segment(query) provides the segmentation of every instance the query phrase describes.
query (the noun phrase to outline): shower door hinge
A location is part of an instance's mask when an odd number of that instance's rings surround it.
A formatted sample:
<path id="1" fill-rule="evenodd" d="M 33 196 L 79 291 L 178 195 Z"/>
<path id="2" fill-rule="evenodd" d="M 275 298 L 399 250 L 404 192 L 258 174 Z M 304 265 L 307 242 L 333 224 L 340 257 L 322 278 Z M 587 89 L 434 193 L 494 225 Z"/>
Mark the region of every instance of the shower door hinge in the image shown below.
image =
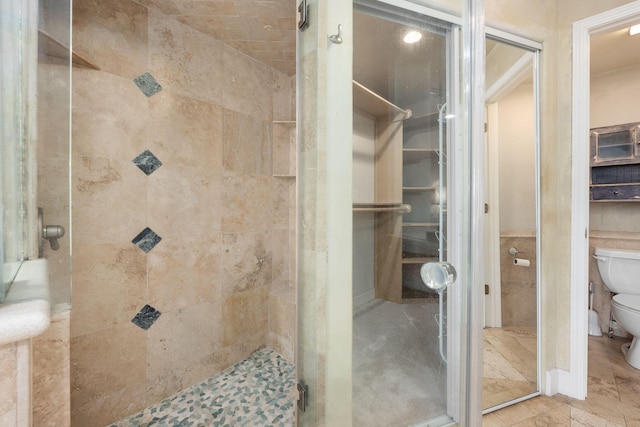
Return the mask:
<path id="1" fill-rule="evenodd" d="M 299 30 L 304 31 L 309 25 L 307 0 L 302 0 L 298 6 L 297 13 L 298 11 L 298 21 L 297 25 Z"/>
<path id="2" fill-rule="evenodd" d="M 309 387 L 308 386 L 298 382 L 297 386 L 298 396 L 297 405 L 299 409 L 301 412 L 305 412 L 307 407 Z"/>
<path id="3" fill-rule="evenodd" d="M 484 293 L 485 295 L 489 295 L 490 291 L 489 292 L 490 287 L 489 289 L 489 284 L 485 284 L 484 287 Z"/>

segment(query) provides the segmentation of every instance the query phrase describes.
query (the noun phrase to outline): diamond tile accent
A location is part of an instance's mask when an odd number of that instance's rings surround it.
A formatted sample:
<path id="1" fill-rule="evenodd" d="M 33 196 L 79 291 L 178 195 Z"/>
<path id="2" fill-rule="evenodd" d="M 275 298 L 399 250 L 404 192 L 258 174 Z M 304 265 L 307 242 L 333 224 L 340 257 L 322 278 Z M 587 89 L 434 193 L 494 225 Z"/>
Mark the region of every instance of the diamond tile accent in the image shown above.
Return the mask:
<path id="1" fill-rule="evenodd" d="M 145 95 L 145 96 L 150 97 L 161 91 L 162 87 L 150 73 L 147 72 L 133 79 L 134 82 L 137 86 Z"/>
<path id="2" fill-rule="evenodd" d="M 161 241 L 161 237 L 148 227 L 147 227 L 139 233 L 131 242 L 136 245 L 147 254 L 150 251 Z"/>
<path id="3" fill-rule="evenodd" d="M 162 163 L 151 151 L 146 150 L 140 154 L 132 160 L 135 165 L 140 169 L 148 176 L 160 167 Z"/>
<path id="4" fill-rule="evenodd" d="M 145 330 L 149 329 L 152 325 L 159 317 L 161 313 L 153 307 L 147 304 L 141 309 L 131 321 L 136 325 Z"/>

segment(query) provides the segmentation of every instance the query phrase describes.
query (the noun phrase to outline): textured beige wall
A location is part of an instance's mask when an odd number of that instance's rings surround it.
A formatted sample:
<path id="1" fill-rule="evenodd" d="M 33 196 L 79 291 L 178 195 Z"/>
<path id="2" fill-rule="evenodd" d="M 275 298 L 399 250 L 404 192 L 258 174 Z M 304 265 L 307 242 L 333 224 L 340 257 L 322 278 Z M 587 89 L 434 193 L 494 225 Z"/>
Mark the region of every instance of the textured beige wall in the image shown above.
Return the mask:
<path id="1" fill-rule="evenodd" d="M 74 258 L 71 339 L 72 424 L 78 426 L 101 426 L 125 416 L 216 373 L 269 343 L 292 359 L 294 314 L 289 245 L 292 239 L 294 182 L 290 177 L 273 178 L 273 159 L 281 170 L 283 155 L 273 151 L 275 147 L 290 148 L 290 130 L 274 129 L 273 120 L 287 121 L 293 118 L 291 79 L 210 37 L 129 0 L 104 1 L 90 0 L 74 4 L 74 50 L 99 69 L 74 68 L 73 191 Z M 130 242 L 144 227 L 149 227 L 163 239 L 147 254 Z M 164 164 L 147 177 L 131 161 L 147 148 Z M 162 313 L 149 330 L 143 330 L 130 321 L 146 303 Z M 149 71 L 164 89 L 148 98 L 134 84 L 132 79 Z"/>
<path id="2" fill-rule="evenodd" d="M 500 233 L 522 231 L 533 232 L 536 227 L 536 163 L 535 128 L 535 113 L 532 84 L 524 84 L 519 86 L 506 96 L 500 99 L 498 106 L 499 114 L 499 137 Z"/>
<path id="3" fill-rule="evenodd" d="M 539 72 L 541 85 L 540 89 L 541 161 L 540 165 L 541 183 L 541 228 L 540 232 L 542 249 L 541 269 L 542 299 L 542 324 L 544 329 L 540 332 L 543 352 L 542 357 L 543 370 L 554 368 L 558 362 L 556 353 L 557 337 L 563 325 L 556 325 L 556 313 L 560 310 L 568 314 L 569 299 L 557 301 L 558 281 L 566 280 L 568 289 L 568 277 L 562 280 L 562 266 L 551 265 L 563 250 L 568 254 L 568 226 L 563 233 L 563 226 L 559 222 L 562 215 L 561 206 L 568 208 L 569 197 L 561 203 L 562 193 L 558 190 L 563 159 L 557 154 L 556 121 L 557 109 L 556 101 L 557 93 L 556 65 L 555 56 L 557 52 L 556 17 L 557 2 L 550 0 L 540 2 L 493 0 L 485 0 L 487 25 L 530 38 L 543 43 Z M 565 191 L 570 190 L 570 179 L 565 186 Z M 563 334 L 569 334 L 566 329 Z"/>
<path id="4" fill-rule="evenodd" d="M 543 369 L 569 369 L 570 282 L 570 266 L 567 261 L 570 256 L 571 196 L 571 31 L 573 22 L 630 2 L 626 0 L 553 1 L 531 2 L 524 0 L 486 0 L 486 23 L 492 26 L 537 40 L 543 43 L 540 72 L 541 76 L 541 193 L 542 285 L 542 315 Z"/>

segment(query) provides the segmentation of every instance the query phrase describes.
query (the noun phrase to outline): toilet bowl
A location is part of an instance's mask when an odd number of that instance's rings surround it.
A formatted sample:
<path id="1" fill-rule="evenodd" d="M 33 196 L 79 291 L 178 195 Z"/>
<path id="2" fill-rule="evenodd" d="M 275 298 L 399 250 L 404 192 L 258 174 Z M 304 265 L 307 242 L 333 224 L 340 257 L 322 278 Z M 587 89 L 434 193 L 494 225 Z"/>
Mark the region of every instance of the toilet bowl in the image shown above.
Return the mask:
<path id="1" fill-rule="evenodd" d="M 622 351 L 628 363 L 635 368 L 640 369 L 640 344 L 638 344 L 638 337 L 640 337 L 640 295 L 617 294 L 612 299 L 612 309 L 613 315 L 619 324 L 633 336 L 632 342 L 622 346 Z"/>
<path id="2" fill-rule="evenodd" d="M 597 261 L 598 269 L 605 284 L 610 291 L 617 294 L 612 298 L 611 305 L 613 316 L 620 326 L 630 333 L 633 337 L 632 342 L 624 345 L 621 349 L 627 362 L 636 369 L 640 369 L 640 344 L 637 343 L 640 336 L 640 252 L 614 249 L 597 248 L 594 257 Z"/>

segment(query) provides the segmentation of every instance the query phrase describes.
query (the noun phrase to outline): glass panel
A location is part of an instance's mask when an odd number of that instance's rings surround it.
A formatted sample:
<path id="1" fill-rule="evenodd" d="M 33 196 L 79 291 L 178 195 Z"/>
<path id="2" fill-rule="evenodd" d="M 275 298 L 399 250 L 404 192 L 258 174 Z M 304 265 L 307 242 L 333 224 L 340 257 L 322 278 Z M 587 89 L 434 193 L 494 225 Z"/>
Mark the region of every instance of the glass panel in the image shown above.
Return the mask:
<path id="1" fill-rule="evenodd" d="M 298 426 L 348 426 L 351 419 L 351 241 L 352 220 L 351 205 L 352 200 L 351 187 L 352 86 L 351 55 L 352 38 L 345 35 L 352 34 L 352 3 L 342 0 L 307 0 L 309 24 L 298 35 L 297 51 L 298 191 L 298 327 L 296 367 L 300 386 L 308 389 L 305 411 L 298 411 Z M 329 42 L 327 34 L 335 35 L 342 34 L 342 41 Z"/>
<path id="2" fill-rule="evenodd" d="M 424 67 L 425 52 L 407 56 L 405 64 L 378 61 L 359 78 L 366 83 L 352 82 L 352 48 L 359 36 L 351 24 L 352 10 L 342 0 L 308 1 L 310 24 L 299 34 L 297 82 L 298 108 L 298 279 L 298 339 L 297 372 L 301 390 L 306 390 L 306 412 L 298 411 L 298 425 L 404 425 L 444 425 L 453 421 L 467 426 L 480 420 L 481 381 L 478 364 L 482 342 L 478 308 L 482 307 L 477 262 L 480 212 L 477 159 L 482 157 L 482 111 L 470 106 L 475 96 L 482 100 L 482 90 L 474 91 L 485 75 L 477 39 L 483 36 L 482 1 L 455 2 L 438 0 L 420 2 L 433 4 L 434 9 L 403 0 L 363 1 L 359 13 L 370 18 L 382 19 L 386 25 L 424 29 L 423 37 L 444 36 L 445 58 L 434 58 L 445 65 L 445 77 Z M 448 288 L 440 306 L 437 298 L 421 296 L 419 303 L 402 302 L 403 227 L 412 238 L 411 225 L 404 227 L 402 217 L 410 210 L 403 201 L 403 181 L 406 177 L 407 187 L 429 186 L 437 189 L 419 189 L 429 196 L 412 201 L 418 209 L 427 210 L 421 219 L 436 222 L 438 234 L 424 228 L 417 236 L 417 254 L 429 253 L 451 259 L 459 269 L 458 280 Z M 386 373 L 374 364 L 360 365 L 360 344 L 388 346 L 396 342 L 403 351 Z M 438 110 L 446 101 L 450 118 L 442 130 L 434 130 L 434 120 L 416 123 L 417 139 L 402 136 L 408 108 L 416 118 Z M 383 377 L 391 379 L 389 391 L 378 389 L 369 408 L 384 409 L 379 418 L 362 421 L 362 390 Z M 387 330 L 396 327 L 390 334 L 379 334 L 367 325 L 366 310 L 393 305 L 402 308 L 371 319 L 371 324 Z M 393 73 L 380 87 L 368 82 L 368 72 L 376 73 L 375 66 Z M 375 299 L 380 291 L 381 303 L 360 305 L 360 284 L 368 285 L 362 294 L 371 296 L 371 282 Z M 475 25 L 443 25 L 430 17 L 458 23 L 460 19 L 436 10 L 451 10 Z M 359 96 L 376 111 L 351 111 Z M 425 356 L 417 371 L 403 372 L 406 362 Z M 368 47 L 375 57 L 397 52 L 386 52 L 387 43 Z M 380 44 L 399 35 L 380 31 L 375 35 Z M 418 91 L 434 76 L 437 84 L 426 93 Z M 389 264 L 376 259 L 386 244 Z M 365 143 L 372 134 L 375 139 L 391 141 L 387 145 Z M 402 378 L 416 376 L 415 388 L 403 383 Z M 342 27 L 342 42 L 326 36 L 338 33 Z M 405 399 L 392 403 L 387 400 L 400 393 Z M 420 172 L 403 174 L 403 165 Z M 402 339 L 400 332 L 413 331 L 415 335 Z M 357 386 L 358 377 L 370 383 Z M 439 249 L 429 246 L 436 237 Z M 437 313 L 442 332 L 432 316 Z M 479 219 L 472 222 L 472 207 Z M 405 189 L 408 201 L 413 188 Z M 414 316 L 414 322 L 406 323 L 408 315 Z M 407 279 L 416 274 L 413 270 L 405 275 Z M 435 375 L 426 380 L 425 371 Z M 414 158 L 415 150 L 425 150 Z M 437 140 L 426 135 L 438 134 Z"/>
<path id="3" fill-rule="evenodd" d="M 297 337 L 296 370 L 299 396 L 297 416 L 297 426 L 316 426 L 318 406 L 315 396 L 318 389 L 318 355 L 317 330 L 314 326 L 318 324 L 318 304 L 315 253 L 315 227 L 313 223 L 316 213 L 316 176 L 314 167 L 316 160 L 316 129 L 315 125 L 318 109 L 314 101 L 317 97 L 316 71 L 318 54 L 316 50 L 317 32 L 313 27 L 318 25 L 317 21 L 318 3 L 313 0 L 301 1 L 298 12 L 299 26 L 304 29 L 298 32 L 297 43 L 297 116 L 298 128 L 297 161 L 298 199 L 297 238 L 298 281 L 297 292 Z M 305 222 L 309 223 L 309 227 L 304 227 Z M 308 155 L 303 149 L 307 147 Z"/>
<path id="4" fill-rule="evenodd" d="M 23 178 L 25 145 L 24 116 L 25 94 L 23 88 L 24 77 L 22 55 L 23 49 L 22 36 L 26 24 L 23 19 L 23 4 L 15 1 L 2 1 L 0 5 L 0 51 L 1 59 L 0 94 L 2 98 L 0 105 L 1 138 L 0 143 L 0 180 L 1 186 L 0 213 L 0 225 L 2 229 L 2 239 L 0 247 L 0 255 L 3 262 L 2 275 L 2 284 L 0 290 L 0 301 L 3 301 L 24 256 L 24 185 Z"/>
<path id="5" fill-rule="evenodd" d="M 52 310 L 56 312 L 68 309 L 71 302 L 70 267 L 70 194 L 69 187 L 70 125 L 71 41 L 70 0 L 40 0 L 39 9 L 38 66 L 38 140 L 37 153 L 38 175 L 38 205 L 42 208 L 44 216 L 44 225 L 59 225 L 65 229 L 65 235 L 57 240 L 59 248 L 47 241 L 43 242 L 41 256 L 48 260 L 50 293 Z"/>
<path id="6" fill-rule="evenodd" d="M 616 132 L 598 135 L 597 140 L 597 157 L 602 160 L 606 159 L 610 159 L 630 157 L 633 155 L 633 131 L 625 131 L 623 132 Z"/>
<path id="7" fill-rule="evenodd" d="M 498 409 L 526 396 L 532 397 L 538 394 L 538 252 L 538 181 L 537 66 L 537 52 L 517 46 L 510 42 L 489 37 L 486 41 L 486 64 L 487 124 L 485 162 L 486 179 L 485 198 L 489 208 L 485 216 L 485 281 L 489 291 L 485 298 L 484 360 L 483 377 L 483 409 L 490 411 Z"/>
<path id="8" fill-rule="evenodd" d="M 460 305 L 460 299 L 451 300 L 447 291 L 437 292 L 426 287 L 420 277 L 420 269 L 425 262 L 448 260 L 448 163 L 454 115 L 457 106 L 454 56 L 455 26 L 427 15 L 376 2 L 358 1 L 355 7 L 353 69 L 354 84 L 353 169 L 353 418 L 353 426 L 407 426 L 434 420 L 444 423 L 454 420 L 462 400 L 459 394 L 459 364 L 464 356 L 448 364 L 447 355 L 452 346 L 449 332 L 457 340 L 460 336 L 458 319 L 449 324 L 447 317 L 449 305 Z"/>

